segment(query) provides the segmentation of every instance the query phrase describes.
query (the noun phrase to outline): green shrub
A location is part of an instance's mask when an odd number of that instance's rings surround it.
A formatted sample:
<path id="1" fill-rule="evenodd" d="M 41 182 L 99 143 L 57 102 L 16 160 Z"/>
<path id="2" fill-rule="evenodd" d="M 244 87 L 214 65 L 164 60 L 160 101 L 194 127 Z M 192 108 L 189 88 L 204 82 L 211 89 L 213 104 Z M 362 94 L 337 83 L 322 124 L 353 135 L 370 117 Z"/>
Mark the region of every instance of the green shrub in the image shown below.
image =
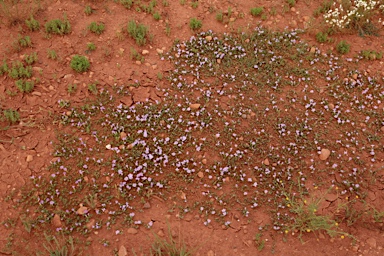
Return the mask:
<path id="1" fill-rule="evenodd" d="M 29 55 L 25 55 L 24 58 L 25 62 L 29 65 L 33 64 L 34 63 L 38 60 L 37 53 L 35 52 Z"/>
<path id="2" fill-rule="evenodd" d="M 91 6 L 87 5 L 84 10 L 84 13 L 88 16 L 92 14 L 93 12 L 93 8 L 92 10 Z"/>
<path id="3" fill-rule="evenodd" d="M 133 4 L 133 0 L 120 0 L 120 2 L 125 8 L 129 9 L 131 8 Z"/>
<path id="4" fill-rule="evenodd" d="M 7 120 L 11 123 L 15 123 L 19 121 L 20 120 L 20 116 L 17 110 L 9 109 L 3 111 L 3 114 L 6 120 Z"/>
<path id="5" fill-rule="evenodd" d="M 202 21 L 201 21 L 196 18 L 192 18 L 190 19 L 190 23 L 189 25 L 192 30 L 196 30 L 201 28 L 202 26 Z"/>
<path id="6" fill-rule="evenodd" d="M 32 81 L 27 81 L 20 79 L 21 80 L 17 80 L 15 83 L 17 87 L 20 91 L 24 93 L 28 93 L 32 91 L 34 88 L 34 82 Z"/>
<path id="7" fill-rule="evenodd" d="M 157 21 L 161 19 L 161 15 L 157 12 L 153 14 L 154 19 Z"/>
<path id="8" fill-rule="evenodd" d="M 105 25 L 102 23 L 91 22 L 91 23 L 88 27 L 88 28 L 90 31 L 99 35 L 104 32 L 105 28 Z"/>
<path id="9" fill-rule="evenodd" d="M 294 7 L 296 3 L 296 1 L 294 0 L 286 0 L 289 6 L 290 7 Z"/>
<path id="10" fill-rule="evenodd" d="M 148 29 L 145 25 L 141 24 L 138 24 L 134 21 L 132 20 L 128 22 L 127 29 L 128 34 L 134 39 L 138 45 L 144 45 L 146 42 L 147 35 L 148 31 Z"/>
<path id="11" fill-rule="evenodd" d="M 46 33 L 51 34 L 56 34 L 60 35 L 69 34 L 71 30 L 71 27 L 69 21 L 66 19 L 63 21 L 59 19 L 53 19 L 55 20 L 48 21 L 45 25 L 45 29 Z"/>
<path id="12" fill-rule="evenodd" d="M 57 58 L 57 54 L 55 50 L 49 49 L 47 51 L 48 58 L 51 59 L 56 60 Z"/>
<path id="13" fill-rule="evenodd" d="M 260 16 L 263 12 L 264 11 L 263 7 L 254 7 L 256 8 L 251 8 L 250 12 L 252 16 Z"/>
<path id="14" fill-rule="evenodd" d="M 224 22 L 223 21 L 224 16 L 222 11 L 218 11 L 216 14 L 216 20 L 220 22 Z"/>
<path id="15" fill-rule="evenodd" d="M 75 71 L 79 73 L 85 72 L 89 69 L 90 65 L 90 64 L 87 58 L 83 56 L 79 55 L 75 55 L 72 59 L 70 63 L 70 67 Z"/>
<path id="16" fill-rule="evenodd" d="M 28 18 L 25 22 L 30 31 L 36 31 L 40 29 L 40 23 L 31 16 L 29 20 Z"/>
<path id="17" fill-rule="evenodd" d="M 32 75 L 32 68 L 33 67 L 29 66 L 24 67 L 23 63 L 19 62 L 21 61 L 17 61 L 12 63 L 12 68 L 8 69 L 8 76 L 14 79 L 26 78 L 30 78 Z"/>
<path id="18" fill-rule="evenodd" d="M 31 40 L 29 36 L 22 37 L 21 35 L 18 35 L 18 45 L 24 48 L 27 47 L 31 47 L 32 45 L 32 44 Z"/>
<path id="19" fill-rule="evenodd" d="M 338 53 L 343 54 L 344 54 L 348 53 L 350 49 L 350 45 L 344 40 L 342 41 L 341 41 L 337 44 L 336 48 Z"/>
<path id="20" fill-rule="evenodd" d="M 367 60 L 373 60 L 380 59 L 382 58 L 383 54 L 382 52 L 377 52 L 373 50 L 363 50 L 360 52 L 360 56 Z"/>
<path id="21" fill-rule="evenodd" d="M 94 43 L 90 42 L 88 43 L 87 44 L 87 49 L 88 51 L 92 51 L 96 50 L 96 47 Z"/>
<path id="22" fill-rule="evenodd" d="M 331 40 L 328 37 L 327 33 L 319 32 L 316 35 L 316 41 L 320 43 L 330 42 L 329 41 Z"/>

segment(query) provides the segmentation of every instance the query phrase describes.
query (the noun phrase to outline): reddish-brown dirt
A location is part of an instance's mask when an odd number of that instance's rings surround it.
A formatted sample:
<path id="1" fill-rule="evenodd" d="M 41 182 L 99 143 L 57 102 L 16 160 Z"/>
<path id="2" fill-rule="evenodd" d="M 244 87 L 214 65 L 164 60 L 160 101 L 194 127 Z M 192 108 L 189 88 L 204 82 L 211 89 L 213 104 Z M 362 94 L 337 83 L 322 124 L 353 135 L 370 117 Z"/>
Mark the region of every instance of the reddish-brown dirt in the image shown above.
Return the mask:
<path id="1" fill-rule="evenodd" d="M 79 105 L 87 99 L 93 97 L 85 86 L 96 81 L 105 89 L 114 84 L 131 84 L 138 80 L 143 87 L 135 88 L 132 92 L 132 102 L 123 102 L 127 105 L 146 100 L 161 101 L 161 97 L 155 87 L 168 87 L 167 81 L 157 78 L 158 72 L 167 73 L 172 67 L 170 63 L 160 60 L 156 49 L 169 50 L 175 39 L 185 40 L 194 34 L 188 26 L 190 17 L 197 17 L 203 21 L 202 30 L 212 30 L 218 33 L 236 31 L 240 28 L 254 27 L 260 23 L 268 28 L 280 30 L 286 28 L 308 28 L 308 32 L 304 35 L 304 39 L 324 50 L 335 48 L 334 44 L 319 45 L 316 41 L 314 35 L 319 30 L 318 19 L 308 23 L 308 19 L 320 4 L 316 1 L 298 1 L 293 9 L 286 8 L 286 1 L 256 1 L 238 0 L 232 1 L 200 0 L 198 8 L 194 9 L 189 6 L 189 0 L 184 7 L 177 1 L 169 1 L 169 6 L 163 7 L 159 1 L 162 19 L 156 22 L 151 15 L 126 9 L 113 1 L 42 1 L 41 9 L 33 16 L 43 25 L 45 21 L 66 16 L 72 25 L 72 31 L 69 35 L 46 38 L 45 31 L 29 32 L 23 22 L 19 23 L 13 16 L 25 20 L 26 4 L 15 7 L 25 11 L 18 12 L 11 8 L 9 16 L 2 12 L 0 28 L 0 56 L 11 61 L 23 59 L 23 55 L 36 51 L 39 60 L 34 65 L 34 79 L 41 79 L 31 94 L 18 93 L 11 97 L 9 91 L 16 92 L 14 81 L 5 76 L 0 76 L 0 109 L 15 109 L 19 111 L 21 120 L 18 124 L 9 126 L 6 121 L 0 122 L 0 128 L 8 128 L 0 130 L 0 221 L 4 221 L 19 214 L 13 202 L 6 200 L 7 196 L 27 184 L 31 175 L 42 175 L 53 158 L 53 150 L 52 143 L 55 139 L 55 133 L 62 128 L 54 122 L 54 115 L 62 111 L 57 104 L 59 99 L 70 99 L 73 105 Z M 321 233 L 305 233 L 302 240 L 291 234 L 283 235 L 268 231 L 262 235 L 266 245 L 261 251 L 257 250 L 254 239 L 259 226 L 268 223 L 268 217 L 262 210 L 250 212 L 250 221 L 233 216 L 233 227 L 225 228 L 218 225 L 204 226 L 198 215 L 187 215 L 181 221 L 176 214 L 168 211 L 172 202 L 165 202 L 155 198 L 150 201 L 151 206 L 149 210 L 143 212 L 142 219 L 155 221 L 151 230 L 140 228 L 137 234 L 116 235 L 105 229 L 94 233 L 89 240 L 94 242 L 82 254 L 87 255 L 112 255 L 112 248 L 120 248 L 123 244 L 128 250 L 128 255 L 132 255 L 131 248 L 135 249 L 137 255 L 146 254 L 153 240 L 153 234 L 167 233 L 168 224 L 176 241 L 184 241 L 193 251 L 192 255 L 377 255 L 383 255 L 384 238 L 383 223 L 377 223 L 361 221 L 345 229 L 359 239 L 355 243 L 351 239 L 331 238 Z M 37 243 L 43 232 L 27 234 L 19 221 L 13 230 L 7 229 L 2 225 L 0 229 L 0 249 L 8 245 L 10 232 L 15 232 L 13 252 L 17 255 L 35 255 L 34 250 L 42 247 Z M 120 35 L 122 27 L 131 19 L 147 24 L 153 36 L 153 41 L 140 48 L 126 35 Z M 352 44 L 350 56 L 368 47 L 383 52 L 383 43 L 382 36 L 372 36 L 360 37 L 355 34 L 337 34 L 335 42 L 344 39 Z M 70 59 L 73 54 L 87 55 L 91 63 L 91 71 L 81 74 L 75 73 L 69 66 Z M 277 16 L 268 16 L 266 20 L 252 17 L 248 11 L 255 6 L 263 6 L 265 10 L 277 9 Z M 31 36 L 32 47 L 16 52 L 12 45 L 18 34 Z M 225 24 L 217 22 L 213 10 L 227 10 L 231 6 L 235 20 Z M 382 187 L 377 187 L 370 192 L 370 202 L 383 211 L 384 197 Z M 92 21 L 103 22 L 106 26 L 105 32 L 99 36 L 88 31 L 87 26 Z M 138 63 L 129 56 L 131 46 L 139 51 L 148 50 L 144 63 Z M 383 62 L 375 62 L 375 66 L 367 64 L 366 68 L 383 72 Z M 94 42 L 97 47 L 96 51 L 86 54 L 86 42 Z M 71 83 L 79 85 L 76 93 L 70 95 L 66 87 Z M 48 59 L 47 49 L 55 50 L 59 60 Z M 88 4 L 96 11 L 90 16 L 84 15 L 84 8 Z M 100 242 L 101 238 L 110 241 L 111 245 L 105 248 Z M 168 37 L 165 32 L 166 23 L 170 23 L 171 31 Z M 0 255 L 7 255 L 10 251 L 0 250 Z M 383 28 L 380 27 L 379 35 L 383 34 Z M 241 13 L 245 14 L 244 18 L 239 17 Z"/>

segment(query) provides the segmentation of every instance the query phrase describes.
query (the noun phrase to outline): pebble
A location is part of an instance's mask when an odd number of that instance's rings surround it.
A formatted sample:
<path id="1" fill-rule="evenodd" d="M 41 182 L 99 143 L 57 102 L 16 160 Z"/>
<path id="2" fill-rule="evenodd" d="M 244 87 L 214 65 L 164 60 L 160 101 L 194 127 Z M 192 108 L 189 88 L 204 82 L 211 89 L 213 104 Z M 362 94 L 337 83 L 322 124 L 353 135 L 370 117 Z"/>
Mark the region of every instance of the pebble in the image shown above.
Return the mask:
<path id="1" fill-rule="evenodd" d="M 212 40 L 212 36 L 206 36 L 205 38 L 208 42 Z"/>
<path id="2" fill-rule="evenodd" d="M 62 227 L 62 223 L 59 215 L 57 214 L 55 214 L 51 222 L 53 226 L 53 227 L 58 228 Z"/>
<path id="3" fill-rule="evenodd" d="M 323 148 L 322 150 L 321 148 L 321 154 L 319 156 L 320 160 L 324 160 L 323 161 L 327 159 L 328 159 L 328 158 L 330 155 L 330 150 L 328 149 Z"/>
<path id="4" fill-rule="evenodd" d="M 118 256 L 124 256 L 128 255 L 126 247 L 122 245 L 122 247 L 121 245 L 118 252 Z"/>
<path id="5" fill-rule="evenodd" d="M 95 224 L 96 223 L 95 219 L 90 219 L 90 220 L 86 225 L 86 226 L 88 229 L 92 229 L 92 228 Z"/>
<path id="6" fill-rule="evenodd" d="M 43 95 L 39 92 L 32 92 L 32 95 L 36 96 L 40 96 Z"/>
<path id="7" fill-rule="evenodd" d="M 146 202 L 143 206 L 143 209 L 149 209 L 151 207 L 150 203 Z"/>
<path id="8" fill-rule="evenodd" d="M 190 106 L 190 109 L 194 109 L 193 110 L 197 109 L 202 105 L 197 103 L 196 103 L 194 104 L 190 104 L 189 108 Z"/>
<path id="9" fill-rule="evenodd" d="M 164 51 L 161 49 L 157 48 L 156 51 L 158 54 L 163 54 Z"/>
<path id="10" fill-rule="evenodd" d="M 81 204 L 80 205 L 80 206 L 77 211 L 77 212 L 79 215 L 83 215 L 88 212 L 88 208 L 84 206 Z"/>
<path id="11" fill-rule="evenodd" d="M 157 233 L 158 236 L 160 237 L 164 237 L 165 235 L 163 231 L 164 230 L 159 230 Z"/>
<path id="12" fill-rule="evenodd" d="M 372 237 L 370 239 L 369 237 L 366 241 L 366 242 L 370 247 L 375 248 L 376 248 L 377 244 L 376 239 Z"/>
<path id="13" fill-rule="evenodd" d="M 201 171 L 199 171 L 197 175 L 198 175 L 199 178 L 203 178 L 204 177 L 204 173 Z"/>
<path id="14" fill-rule="evenodd" d="M 127 134 L 125 132 L 121 132 L 120 135 L 120 139 L 123 140 L 127 137 Z"/>
<path id="15" fill-rule="evenodd" d="M 215 256 L 215 255 L 214 251 L 210 250 L 207 252 L 207 256 Z"/>
<path id="16" fill-rule="evenodd" d="M 141 65 L 141 61 L 137 61 L 135 62 L 137 65 Z"/>
<path id="17" fill-rule="evenodd" d="M 147 50 L 143 50 L 142 53 L 142 55 L 148 55 L 149 53 L 149 51 Z"/>
<path id="18" fill-rule="evenodd" d="M 202 164 L 206 165 L 207 163 L 207 159 L 203 158 L 205 159 L 202 159 Z"/>
<path id="19" fill-rule="evenodd" d="M 127 233 L 130 234 L 137 234 L 138 232 L 138 230 L 134 228 L 128 228 Z"/>
<path id="20" fill-rule="evenodd" d="M 269 166 L 270 164 L 269 160 L 267 157 L 263 162 L 263 164 Z"/>
<path id="21" fill-rule="evenodd" d="M 26 160 L 26 162 L 30 162 L 33 161 L 33 155 L 27 155 Z"/>

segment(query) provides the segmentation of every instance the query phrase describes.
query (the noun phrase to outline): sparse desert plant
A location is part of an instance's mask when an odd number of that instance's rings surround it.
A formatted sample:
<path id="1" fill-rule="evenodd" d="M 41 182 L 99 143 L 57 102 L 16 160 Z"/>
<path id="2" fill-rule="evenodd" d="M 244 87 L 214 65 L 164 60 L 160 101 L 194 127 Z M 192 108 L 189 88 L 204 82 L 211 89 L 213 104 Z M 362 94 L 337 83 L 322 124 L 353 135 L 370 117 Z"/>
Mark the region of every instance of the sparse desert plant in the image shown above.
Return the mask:
<path id="1" fill-rule="evenodd" d="M 133 0 L 120 0 L 120 2 L 125 8 L 129 9 L 131 8 L 133 4 Z"/>
<path id="2" fill-rule="evenodd" d="M 90 31 L 99 35 L 103 33 L 105 29 L 105 25 L 102 23 L 91 22 L 91 23 L 88 27 L 88 28 Z"/>
<path id="3" fill-rule="evenodd" d="M 96 47 L 94 43 L 93 42 L 89 42 L 88 44 L 87 42 L 87 49 L 88 51 L 92 51 L 96 50 Z"/>
<path id="4" fill-rule="evenodd" d="M 381 59 L 383 55 L 383 53 L 382 52 L 378 52 L 374 50 L 363 50 L 360 52 L 360 56 L 365 59 L 368 60 L 372 60 Z"/>
<path id="5" fill-rule="evenodd" d="M 344 40 L 343 40 L 339 42 L 336 47 L 337 52 L 341 54 L 345 54 L 349 52 L 350 50 L 350 45 Z"/>
<path id="6" fill-rule="evenodd" d="M 87 5 L 84 10 L 84 13 L 88 16 L 92 14 L 93 12 L 93 8 L 92 10 L 91 6 Z"/>
<path id="7" fill-rule="evenodd" d="M 147 39 L 148 35 L 148 29 L 145 25 L 141 24 L 137 24 L 134 20 L 132 20 L 128 22 L 127 29 L 128 34 L 134 39 L 137 44 L 141 46 L 146 44 Z"/>
<path id="8" fill-rule="evenodd" d="M 31 65 L 37 61 L 38 59 L 37 54 L 38 53 L 34 52 L 33 53 L 29 55 L 25 55 L 24 58 L 25 62 L 29 65 Z"/>
<path id="9" fill-rule="evenodd" d="M 49 49 L 47 51 L 47 55 L 49 59 L 51 59 L 56 60 L 57 58 L 57 54 L 55 50 Z"/>
<path id="10" fill-rule="evenodd" d="M 7 110 L 3 110 L 3 114 L 5 119 L 11 123 L 15 123 L 19 121 L 20 120 L 20 116 L 18 111 L 17 110 L 9 109 L 5 109 Z"/>
<path id="11" fill-rule="evenodd" d="M 161 19 L 161 15 L 157 12 L 156 11 L 153 15 L 154 19 L 157 21 Z"/>
<path id="12" fill-rule="evenodd" d="M 27 47 L 31 47 L 32 45 L 32 44 L 31 40 L 29 36 L 24 36 L 24 37 L 20 35 L 18 35 L 17 44 L 21 47 L 25 48 Z"/>
<path id="13" fill-rule="evenodd" d="M 70 66 L 73 70 L 74 70 L 79 73 L 85 72 L 89 69 L 90 65 L 89 61 L 88 60 L 85 56 L 77 55 L 76 55 L 71 59 Z"/>
<path id="14" fill-rule="evenodd" d="M 218 11 L 216 14 L 216 20 L 220 22 L 224 22 L 223 21 L 224 16 L 222 11 Z"/>
<path id="15" fill-rule="evenodd" d="M 331 40 L 328 38 L 328 34 L 327 33 L 319 32 L 316 35 L 316 41 L 320 43 L 330 42 L 329 41 Z"/>
<path id="16" fill-rule="evenodd" d="M 32 81 L 26 81 L 22 79 L 18 80 L 15 83 L 18 89 L 23 93 L 28 93 L 33 91 L 34 87 L 34 82 Z"/>
<path id="17" fill-rule="evenodd" d="M 294 0 L 286 0 L 287 4 L 288 2 L 289 7 L 294 7 L 296 3 L 296 1 Z"/>
<path id="18" fill-rule="evenodd" d="M 12 62 L 12 67 L 8 69 L 8 76 L 14 79 L 29 78 L 32 76 L 32 67 L 30 66 L 24 66 L 22 62 L 18 61 L 14 61 L 16 62 Z"/>
<path id="19" fill-rule="evenodd" d="M 45 24 L 45 30 L 47 34 L 56 34 L 60 35 L 69 34 L 71 30 L 71 26 L 69 22 L 65 17 L 64 20 L 56 19 L 49 21 Z"/>
<path id="20" fill-rule="evenodd" d="M 259 16 L 263 13 L 264 9 L 263 7 L 254 7 L 256 8 L 251 8 L 250 12 L 252 16 Z"/>
<path id="21" fill-rule="evenodd" d="M 191 7 L 194 9 L 196 9 L 198 7 L 199 3 L 198 1 L 192 1 L 191 3 Z"/>
<path id="22" fill-rule="evenodd" d="M 192 30 L 197 30 L 201 28 L 202 26 L 202 21 L 197 19 L 198 18 L 191 18 L 190 21 L 189 25 Z"/>
<path id="23" fill-rule="evenodd" d="M 25 21 L 26 24 L 30 31 L 36 31 L 40 29 L 40 24 L 37 20 L 36 21 L 32 15 L 30 18 Z"/>

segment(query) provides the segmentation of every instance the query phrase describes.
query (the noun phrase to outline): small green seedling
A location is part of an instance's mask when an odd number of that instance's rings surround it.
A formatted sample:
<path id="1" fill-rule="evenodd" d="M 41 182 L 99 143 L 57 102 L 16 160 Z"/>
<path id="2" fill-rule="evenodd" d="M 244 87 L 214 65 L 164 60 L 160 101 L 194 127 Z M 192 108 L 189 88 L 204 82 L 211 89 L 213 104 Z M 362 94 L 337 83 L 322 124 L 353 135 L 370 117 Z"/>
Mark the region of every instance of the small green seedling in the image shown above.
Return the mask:
<path id="1" fill-rule="evenodd" d="M 90 64 L 87 58 L 83 56 L 79 55 L 75 55 L 72 59 L 70 63 L 70 67 L 74 70 L 79 73 L 85 72 L 89 69 L 90 65 Z"/>
<path id="2" fill-rule="evenodd" d="M 32 15 L 29 20 L 28 18 L 25 22 L 30 31 L 36 31 L 40 29 L 40 24 L 37 20 L 36 21 Z"/>
<path id="3" fill-rule="evenodd" d="M 264 9 L 263 7 L 254 7 L 256 8 L 251 8 L 250 12 L 252 16 L 257 17 L 255 16 L 259 16 L 263 13 Z"/>
<path id="4" fill-rule="evenodd" d="M 45 30 L 47 34 L 55 34 L 62 35 L 69 34 L 71 30 L 71 26 L 68 20 L 65 18 L 63 21 L 59 19 L 55 19 L 47 22 L 45 25 Z"/>
<path id="5" fill-rule="evenodd" d="M 202 21 L 197 19 L 198 18 L 191 18 L 190 20 L 190 24 L 189 24 L 191 29 L 193 30 L 197 30 L 201 28 L 202 26 Z"/>
<path id="6" fill-rule="evenodd" d="M 336 47 L 338 53 L 343 54 L 345 54 L 349 52 L 350 50 L 350 45 L 344 40 L 343 40 L 339 42 Z"/>
<path id="7" fill-rule="evenodd" d="M 102 23 L 91 22 L 91 23 L 88 27 L 89 30 L 94 33 L 99 35 L 103 33 L 105 29 L 105 25 Z"/>

